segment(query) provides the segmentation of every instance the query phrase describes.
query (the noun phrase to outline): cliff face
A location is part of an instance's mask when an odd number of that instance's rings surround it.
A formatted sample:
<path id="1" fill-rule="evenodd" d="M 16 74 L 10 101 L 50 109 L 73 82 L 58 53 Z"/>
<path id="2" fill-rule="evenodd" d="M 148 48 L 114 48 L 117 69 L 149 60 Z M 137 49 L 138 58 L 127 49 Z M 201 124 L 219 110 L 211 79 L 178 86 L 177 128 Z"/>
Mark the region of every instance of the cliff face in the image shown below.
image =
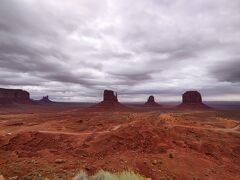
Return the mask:
<path id="1" fill-rule="evenodd" d="M 13 103 L 27 103 L 31 101 L 30 98 L 30 94 L 26 91 L 18 89 L 6 89 L 0 88 L 0 104 Z"/>

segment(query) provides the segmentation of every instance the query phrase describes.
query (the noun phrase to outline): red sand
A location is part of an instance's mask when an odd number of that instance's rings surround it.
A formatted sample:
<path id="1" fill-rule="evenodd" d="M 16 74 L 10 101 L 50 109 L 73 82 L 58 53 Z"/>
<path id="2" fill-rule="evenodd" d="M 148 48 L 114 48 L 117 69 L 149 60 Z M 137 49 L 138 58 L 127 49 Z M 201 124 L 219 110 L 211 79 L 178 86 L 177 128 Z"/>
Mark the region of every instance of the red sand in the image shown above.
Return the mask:
<path id="1" fill-rule="evenodd" d="M 34 107 L 32 111 L 29 105 L 27 110 L 23 108 L 20 112 L 0 110 L 0 172 L 6 177 L 33 178 L 38 176 L 51 178 L 60 177 L 63 179 L 71 179 L 79 169 L 84 169 L 90 173 L 93 173 L 100 169 L 107 170 L 113 172 L 130 169 L 152 179 L 166 178 L 181 179 L 223 179 L 234 180 L 240 178 L 240 133 L 239 129 L 240 119 L 240 113 L 237 112 L 237 116 L 232 117 L 232 112 L 212 110 L 208 111 L 153 110 L 138 109 L 138 110 L 104 111 L 100 110 L 96 107 L 90 111 L 83 108 L 67 108 L 63 111 L 64 108 L 59 106 L 51 106 L 48 108 L 42 106 Z"/>

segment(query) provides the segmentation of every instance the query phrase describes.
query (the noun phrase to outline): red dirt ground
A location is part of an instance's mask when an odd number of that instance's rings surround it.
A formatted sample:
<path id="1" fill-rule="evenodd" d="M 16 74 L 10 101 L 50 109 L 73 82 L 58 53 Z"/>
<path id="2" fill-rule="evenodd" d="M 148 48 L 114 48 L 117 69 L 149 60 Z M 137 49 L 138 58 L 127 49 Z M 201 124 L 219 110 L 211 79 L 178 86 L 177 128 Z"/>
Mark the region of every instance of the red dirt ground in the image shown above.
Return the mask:
<path id="1" fill-rule="evenodd" d="M 240 179 L 240 110 L 213 110 L 203 111 L 191 110 L 151 109 L 138 108 L 136 109 L 131 108 L 119 111 L 103 111 L 96 108 L 87 108 L 74 106 L 54 105 L 48 107 L 41 105 L 32 105 L 19 108 L 19 107 L 0 108 L 0 173 L 8 178 L 14 177 L 20 179 L 41 179 L 44 177 L 51 179 L 71 179 L 79 170 L 83 169 L 89 172 L 90 174 L 102 169 L 114 172 L 125 170 L 132 170 L 146 177 L 154 179 L 222 179 L 235 180 Z"/>

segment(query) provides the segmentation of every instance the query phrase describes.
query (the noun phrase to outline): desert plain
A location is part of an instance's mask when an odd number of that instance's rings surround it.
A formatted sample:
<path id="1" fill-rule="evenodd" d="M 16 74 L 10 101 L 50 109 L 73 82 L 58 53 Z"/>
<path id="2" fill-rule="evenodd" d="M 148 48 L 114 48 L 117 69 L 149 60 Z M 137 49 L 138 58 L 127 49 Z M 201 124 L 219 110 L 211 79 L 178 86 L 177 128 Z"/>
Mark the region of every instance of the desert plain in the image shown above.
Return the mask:
<path id="1" fill-rule="evenodd" d="M 156 179 L 216 179 L 235 180 L 240 179 L 240 114 L 239 107 L 223 108 L 212 108 L 204 110 L 192 109 L 180 109 L 172 107 L 145 107 L 126 104 L 126 108 L 112 109 L 102 109 L 89 104 L 59 103 L 39 104 L 9 105 L 0 107 L 0 172 L 6 179 L 72 179 L 80 170 L 84 170 L 91 175 L 101 169 L 111 172 L 118 172 L 126 170 L 131 170 L 147 178 Z"/>

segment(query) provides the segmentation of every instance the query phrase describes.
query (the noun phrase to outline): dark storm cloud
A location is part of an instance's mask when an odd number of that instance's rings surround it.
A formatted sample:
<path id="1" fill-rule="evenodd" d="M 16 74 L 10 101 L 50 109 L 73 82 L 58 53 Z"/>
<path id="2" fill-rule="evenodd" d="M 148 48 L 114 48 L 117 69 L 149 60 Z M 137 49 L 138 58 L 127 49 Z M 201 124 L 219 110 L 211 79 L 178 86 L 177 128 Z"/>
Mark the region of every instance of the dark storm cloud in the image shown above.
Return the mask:
<path id="1" fill-rule="evenodd" d="M 223 61 L 221 62 L 212 69 L 212 73 L 217 79 L 221 81 L 225 81 L 235 83 L 240 83 L 240 55 L 239 57 L 232 59 L 227 60 L 229 61 Z"/>
<path id="2" fill-rule="evenodd" d="M 49 94 L 59 100 L 94 101 L 106 87 L 121 92 L 125 100 L 142 98 L 149 94 L 156 94 L 172 101 L 184 91 L 189 89 L 200 90 L 206 97 L 218 99 L 219 96 L 228 98 L 230 94 L 233 100 L 240 100 L 239 90 L 240 76 L 239 72 L 240 26 L 240 1 L 236 0 L 229 1 L 225 0 L 197 0 L 193 1 L 181 0 L 176 1 L 158 0 L 110 0 L 74 0 L 70 1 L 44 0 L 40 1 L 34 0 L 2 0 L 0 7 L 0 81 L 1 87 L 18 88 L 24 88 L 30 91 L 33 97 L 37 98 L 44 94 Z"/>

